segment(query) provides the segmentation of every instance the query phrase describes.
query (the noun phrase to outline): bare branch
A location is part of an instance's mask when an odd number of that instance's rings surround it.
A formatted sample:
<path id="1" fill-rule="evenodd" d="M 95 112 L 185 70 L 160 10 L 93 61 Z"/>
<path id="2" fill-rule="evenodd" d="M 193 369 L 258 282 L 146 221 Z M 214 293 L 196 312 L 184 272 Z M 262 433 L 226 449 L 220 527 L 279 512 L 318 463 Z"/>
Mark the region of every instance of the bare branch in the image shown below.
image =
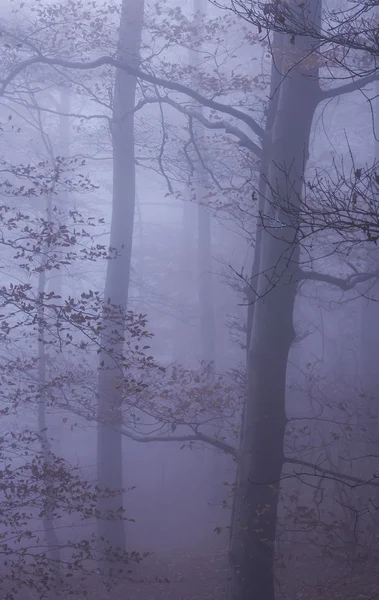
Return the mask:
<path id="1" fill-rule="evenodd" d="M 161 143 L 159 152 L 158 157 L 158 161 L 159 167 L 163 177 L 165 178 L 169 192 L 169 193 L 174 194 L 173 189 L 169 178 L 165 170 L 163 163 L 163 158 L 166 142 L 168 137 L 167 135 L 164 117 L 164 114 L 161 101 L 159 104 L 159 108 L 161 121 L 162 135 Z"/>
<path id="2" fill-rule="evenodd" d="M 163 98 L 159 97 L 155 98 L 144 99 L 143 103 L 164 103 L 170 105 L 183 114 L 200 122 L 208 129 L 216 130 L 218 129 L 222 129 L 227 133 L 233 135 L 239 139 L 239 143 L 240 145 L 249 149 L 259 158 L 262 156 L 262 149 L 255 143 L 241 130 L 237 127 L 231 124 L 221 120 L 211 121 L 198 112 L 183 106 L 179 103 L 167 97 Z"/>
<path id="3" fill-rule="evenodd" d="M 193 434 L 183 435 L 152 436 L 148 435 L 139 435 L 129 431 L 125 428 L 120 428 L 119 430 L 122 435 L 134 441 L 146 443 L 149 442 L 203 442 L 212 446 L 232 456 L 236 459 L 238 458 L 238 452 L 236 448 L 214 437 L 206 435 L 200 432 L 194 432 Z"/>
<path id="4" fill-rule="evenodd" d="M 362 283 L 379 276 L 379 269 L 372 272 L 361 273 L 357 274 L 355 273 L 345 278 L 336 277 L 328 274 L 315 271 L 307 271 L 299 269 L 299 280 L 307 280 L 318 281 L 330 284 L 340 288 L 341 290 L 346 291 L 354 288 L 357 284 Z"/>
<path id="5" fill-rule="evenodd" d="M 302 466 L 313 470 L 315 472 L 313 473 L 300 472 L 299 475 L 307 475 L 312 476 L 317 475 L 331 477 L 336 480 L 340 480 L 340 482 L 351 487 L 357 487 L 365 485 L 369 485 L 375 487 L 379 487 L 378 476 L 375 475 L 367 480 L 362 479 L 346 474 L 323 468 L 316 464 L 300 459 L 285 457 L 284 462 L 288 464 L 293 464 Z M 346 482 L 352 482 L 350 484 Z"/>
<path id="6" fill-rule="evenodd" d="M 255 134 L 261 139 L 264 137 L 264 131 L 253 118 L 244 112 L 233 107 L 210 99 L 187 86 L 177 82 L 171 81 L 161 77 L 158 77 L 131 66 L 124 62 L 108 56 L 104 56 L 94 60 L 84 62 L 67 60 L 56 58 L 50 58 L 39 55 L 38 56 L 28 59 L 19 63 L 5 79 L 1 81 L 0 96 L 4 95 L 7 88 L 16 76 L 31 66 L 38 64 L 43 64 L 51 66 L 58 66 L 69 69 L 86 70 L 94 69 L 106 65 L 112 66 L 124 71 L 133 76 L 148 82 L 154 85 L 182 93 L 192 98 L 197 102 L 207 107 L 226 114 L 246 123 Z"/>
<path id="7" fill-rule="evenodd" d="M 133 432 L 124 426 L 119 427 L 114 427 L 115 431 L 119 432 L 125 437 L 134 441 L 143 443 L 156 442 L 202 442 L 212 446 L 232 456 L 237 460 L 239 454 L 237 449 L 229 444 L 215 437 L 204 434 L 196 430 L 194 430 L 192 434 L 182 435 L 152 435 L 148 434 L 144 435 Z M 90 422 L 95 421 L 95 417 L 85 410 L 76 408 L 73 406 L 61 403 L 60 407 Z"/>
<path id="8" fill-rule="evenodd" d="M 347 84 L 322 91 L 321 94 L 320 101 L 322 101 L 359 90 L 363 89 L 365 86 L 379 80 L 379 76 L 376 72 L 375 74 L 355 80 Z"/>

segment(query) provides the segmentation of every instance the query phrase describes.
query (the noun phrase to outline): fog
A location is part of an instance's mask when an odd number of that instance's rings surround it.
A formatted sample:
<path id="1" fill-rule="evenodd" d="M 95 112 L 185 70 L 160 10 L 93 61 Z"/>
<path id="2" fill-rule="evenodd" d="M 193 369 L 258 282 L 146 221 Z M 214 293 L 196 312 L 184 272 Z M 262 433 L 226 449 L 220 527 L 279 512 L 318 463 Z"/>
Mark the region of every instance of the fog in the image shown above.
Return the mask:
<path id="1" fill-rule="evenodd" d="M 284 600 L 298 598 L 375 599 L 378 593 L 379 421 L 378 387 L 379 325 L 379 234 L 378 34 L 375 4 L 325 0 L 253 3 L 249 0 L 157 0 L 32 2 L 13 0 L 0 4 L 0 44 L 0 307 L 0 600 L 103 598 L 137 600 Z"/>

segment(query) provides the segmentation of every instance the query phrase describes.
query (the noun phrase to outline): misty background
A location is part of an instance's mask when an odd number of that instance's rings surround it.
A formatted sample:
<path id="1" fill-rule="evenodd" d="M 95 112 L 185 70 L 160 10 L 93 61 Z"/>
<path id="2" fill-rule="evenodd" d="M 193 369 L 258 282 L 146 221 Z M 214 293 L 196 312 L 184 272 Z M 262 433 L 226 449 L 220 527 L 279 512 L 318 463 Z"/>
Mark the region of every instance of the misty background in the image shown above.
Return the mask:
<path id="1" fill-rule="evenodd" d="M 379 344 L 377 119 L 378 111 L 376 6 L 334 2 L 272 3 L 187 1 L 179 6 L 172 1 L 11 2 L 1 5 L 0 44 L 0 242 L 1 246 L 0 329 L 0 455 L 0 599 L 77 597 L 266 600 L 322 596 L 373 598 L 377 595 L 378 527 L 378 356 Z"/>

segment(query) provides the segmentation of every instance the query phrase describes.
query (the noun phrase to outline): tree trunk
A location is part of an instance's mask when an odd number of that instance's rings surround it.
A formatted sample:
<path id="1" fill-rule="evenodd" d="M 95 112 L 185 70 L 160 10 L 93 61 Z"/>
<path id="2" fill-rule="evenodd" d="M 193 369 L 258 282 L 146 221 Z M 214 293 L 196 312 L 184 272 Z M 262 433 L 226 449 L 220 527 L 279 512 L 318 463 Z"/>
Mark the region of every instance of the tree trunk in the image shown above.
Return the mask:
<path id="1" fill-rule="evenodd" d="M 178 276 L 178 299 L 176 321 L 174 327 L 174 340 L 172 356 L 173 361 L 184 365 L 188 368 L 192 359 L 193 337 L 192 339 L 194 303 L 194 271 L 195 255 L 194 240 L 196 233 L 196 208 L 192 201 L 184 200 L 182 204 L 182 221 L 180 229 L 179 271 Z"/>
<path id="2" fill-rule="evenodd" d="M 70 118 L 67 116 L 70 112 L 70 89 L 63 87 L 60 90 L 60 97 L 58 107 L 59 113 L 58 140 L 58 147 L 55 152 L 57 156 L 59 156 L 68 161 L 70 157 Z M 62 293 L 62 269 L 52 269 L 49 275 L 47 289 L 60 297 Z M 61 190 L 54 201 L 56 209 L 68 212 L 70 199 L 70 193 L 66 190 Z"/>
<path id="3" fill-rule="evenodd" d="M 273 38 L 273 47 L 279 49 L 277 60 L 272 61 L 271 71 L 269 100 L 267 110 L 265 129 L 265 134 L 262 144 L 262 156 L 260 166 L 258 189 L 258 210 L 255 239 L 254 252 L 250 278 L 247 288 L 247 298 L 248 302 L 247 315 L 246 342 L 246 360 L 248 365 L 250 343 L 254 316 L 254 310 L 257 299 L 256 289 L 260 268 L 262 237 L 263 229 L 260 216 L 264 214 L 266 201 L 266 189 L 269 164 L 270 164 L 272 131 L 277 109 L 280 91 L 280 86 L 283 75 L 281 71 L 282 55 L 284 36 L 274 31 Z M 230 553 L 232 553 L 234 527 L 237 507 L 237 494 L 234 494 L 233 500 L 231 520 Z M 241 444 L 244 425 L 245 410 L 246 406 L 244 406 L 242 415 L 241 434 Z"/>
<path id="4" fill-rule="evenodd" d="M 100 512 L 115 511 L 123 506 L 122 447 L 122 435 L 113 428 L 121 422 L 121 388 L 123 375 L 115 357 L 122 355 L 124 328 L 120 321 L 116 327 L 106 310 L 111 303 L 125 315 L 129 284 L 135 204 L 134 118 L 132 112 L 135 106 L 136 78 L 128 75 L 123 71 L 117 69 L 114 86 L 112 135 L 113 153 L 113 189 L 109 260 L 107 266 L 104 296 L 105 307 L 103 319 L 103 333 L 101 343 L 100 364 L 98 382 L 98 410 L 97 463 L 98 485 L 102 489 L 120 490 L 110 498 L 98 501 Z M 144 7 L 143 0 L 124 0 L 122 7 L 119 37 L 118 59 L 127 62 L 133 66 L 138 66 Z M 125 550 L 126 546 L 124 523 L 114 519 L 106 520 L 99 518 L 98 523 L 98 534 L 100 541 L 103 537 L 114 548 Z"/>
<path id="5" fill-rule="evenodd" d="M 211 221 L 209 210 L 200 204 L 198 206 L 198 262 L 200 325 L 200 344 L 202 360 L 209 365 L 215 362 L 215 325 L 214 302 L 213 288 L 212 265 Z M 196 182 L 196 195 L 198 199 L 205 196 L 204 189 L 206 181 L 203 168 L 198 174 Z M 213 373 L 210 371 L 210 379 Z"/>
<path id="6" fill-rule="evenodd" d="M 198 277 L 200 324 L 200 341 L 201 357 L 203 361 L 210 363 L 215 361 L 215 323 L 212 266 L 212 251 L 211 216 L 206 201 L 209 176 L 206 169 L 207 158 L 206 154 L 205 129 L 203 124 L 195 120 L 193 124 L 193 133 L 197 151 L 194 163 L 194 183 L 197 206 L 198 252 Z M 197 50 L 201 50 L 202 38 L 204 31 L 202 25 L 203 17 L 206 12 L 206 2 L 202 0 L 193 0 L 194 18 L 193 22 L 195 34 L 193 44 Z M 195 73 L 199 72 L 200 66 L 198 51 L 191 50 L 190 55 L 190 64 Z M 196 110 L 199 114 L 203 114 L 203 106 L 197 105 Z M 195 80 L 192 87 L 197 91 L 202 92 Z"/>
<path id="7" fill-rule="evenodd" d="M 379 382 L 378 371 L 378 351 L 379 329 L 379 283 L 376 281 L 370 285 L 369 298 L 363 297 L 361 301 L 362 316 L 361 321 L 361 374 L 362 388 L 364 394 L 361 421 L 361 426 L 365 428 L 367 439 L 365 446 L 365 451 L 369 455 L 377 455 L 377 446 L 379 438 L 378 425 L 379 412 L 378 408 L 379 400 L 378 386 Z M 377 471 L 377 460 L 368 458 L 365 462 L 367 472 L 367 476 L 371 476 Z M 376 248 L 372 258 L 376 258 L 375 265 L 377 269 L 379 255 Z M 368 266 L 371 270 L 373 267 L 373 261 L 369 260 Z"/>
<path id="8" fill-rule="evenodd" d="M 59 113 L 58 132 L 58 143 L 54 149 L 54 154 L 63 158 L 68 163 L 70 156 L 70 118 L 67 116 L 70 112 L 70 91 L 68 87 L 62 86 L 59 91 L 59 101 L 53 100 Z M 60 189 L 58 193 L 49 201 L 53 203 L 48 212 L 53 223 L 56 221 L 62 223 L 63 216 L 60 212 L 67 214 L 70 209 L 70 192 L 66 189 Z M 62 428 L 62 423 L 60 415 L 50 416 L 49 434 L 53 436 L 52 449 L 54 453 L 60 456 L 64 455 L 65 432 Z M 46 280 L 43 285 L 44 290 L 61 297 L 63 292 L 63 270 L 59 268 L 54 268 L 47 272 L 41 273 Z M 63 299 L 55 298 L 54 303 L 63 303 Z"/>
<path id="9" fill-rule="evenodd" d="M 257 287 L 259 301 L 255 303 L 247 366 L 248 389 L 241 440 L 235 507 L 230 549 L 231 571 L 230 599 L 235 600 L 246 600 L 254 598 L 261 600 L 273 600 L 275 596 L 274 561 L 278 498 L 283 460 L 283 447 L 286 422 L 285 405 L 286 369 L 289 350 L 294 338 L 293 312 L 297 286 L 296 273 L 298 266 L 299 248 L 293 214 L 298 209 L 305 167 L 308 156 L 309 140 L 312 122 L 319 95 L 318 71 L 316 61 L 312 59 L 312 40 L 306 37 L 290 41 L 287 35 L 284 39 L 282 69 L 286 75 L 280 86 L 278 104 L 272 130 L 270 163 L 268 169 L 268 181 L 266 196 L 264 225 L 261 234 L 260 263 Z M 313 9 L 312 20 L 319 19 L 319 9 L 310 3 L 308 8 Z M 290 204 L 292 213 L 291 219 L 286 209 Z M 291 9 L 296 10 L 296 5 L 290 4 Z"/>
<path id="10" fill-rule="evenodd" d="M 254 316 L 254 309 L 256 297 L 255 288 L 257 284 L 260 267 L 261 248 L 262 236 L 262 225 L 259 217 L 264 211 L 266 199 L 266 185 L 271 153 L 271 142 L 272 130 L 276 114 L 280 92 L 280 87 L 283 75 L 281 68 L 284 36 L 274 31 L 273 38 L 273 48 L 277 49 L 278 56 L 272 62 L 271 71 L 269 99 L 266 116 L 265 135 L 262 144 L 262 155 L 260 167 L 258 189 L 258 215 L 256 229 L 254 252 L 251 275 L 247 291 L 248 302 L 247 327 L 247 342 L 246 349 L 248 354 Z"/>
<path id="11" fill-rule="evenodd" d="M 257 298 L 257 292 L 256 287 L 258 283 L 258 278 L 260 270 L 263 228 L 261 218 L 265 211 L 268 171 L 271 158 L 271 151 L 272 131 L 277 109 L 280 91 L 280 87 L 283 75 L 281 69 L 284 36 L 274 31 L 273 38 L 273 48 L 278 48 L 278 55 L 277 59 L 272 61 L 270 85 L 270 92 L 267 113 L 264 138 L 262 141 L 262 155 L 260 167 L 258 187 L 258 210 L 253 260 L 250 279 L 248 283 L 247 290 L 248 307 L 247 312 L 246 343 L 246 359 L 248 363 L 249 352 L 252 329 L 254 318 L 254 310 Z M 243 410 L 241 430 L 243 430 L 244 414 Z M 233 509 L 232 522 L 234 513 L 234 501 L 233 504 Z"/>
<path id="12" fill-rule="evenodd" d="M 379 391 L 378 361 L 379 319 L 379 280 L 370 281 L 368 297 L 363 296 L 360 303 L 361 315 L 361 338 L 360 367 L 361 385 L 364 395 L 362 408 L 360 416 L 362 431 L 366 437 L 363 452 L 367 454 L 364 464 L 364 476 L 369 479 L 377 474 L 378 468 L 377 454 L 379 439 Z M 376 95 L 374 107 L 375 116 L 374 125 L 374 160 L 377 164 L 379 160 L 379 83 L 376 82 L 375 87 Z M 376 247 L 370 250 L 367 259 L 367 271 L 377 269 L 379 265 L 379 253 Z M 367 495 L 362 489 L 362 505 L 367 504 Z M 365 531 L 359 532 L 363 541 L 367 538 L 367 528 L 365 537 Z M 377 493 L 374 501 L 377 505 Z M 369 516 L 376 520 L 374 514 Z M 364 524 L 360 529 L 365 530 Z"/>
<path id="13" fill-rule="evenodd" d="M 47 383 L 46 364 L 47 360 L 46 347 L 45 323 L 44 296 L 46 292 L 46 262 L 49 249 L 49 242 L 44 244 L 42 256 L 44 257 L 38 279 L 38 377 L 39 395 L 37 416 L 38 424 L 38 430 L 44 467 L 47 473 L 46 483 L 44 491 L 44 499 L 45 509 L 42 517 L 42 521 L 49 558 L 52 562 L 52 570 L 54 577 L 54 582 L 56 589 L 59 589 L 60 579 L 60 565 L 61 561 L 60 550 L 60 544 L 56 532 L 54 521 L 53 511 L 51 505 L 53 494 L 48 474 L 52 467 L 51 443 L 49 437 L 46 410 L 46 404 L 47 398 L 46 389 Z M 50 194 L 47 199 L 45 220 L 50 224 L 52 223 L 52 200 L 53 194 Z"/>
<path id="14" fill-rule="evenodd" d="M 361 307 L 362 312 L 361 335 L 361 340 L 362 346 L 361 350 L 362 380 L 363 388 L 366 395 L 367 413 L 367 418 L 368 438 L 373 440 L 368 442 L 367 451 L 370 454 L 375 454 L 377 449 L 376 445 L 373 441 L 378 439 L 377 428 L 377 421 L 379 413 L 378 406 L 378 382 L 379 384 L 377 355 L 379 335 L 379 282 L 376 280 L 370 283 L 369 298 L 362 298 Z M 375 89 L 376 94 L 374 106 L 374 161 L 379 163 L 379 100 L 378 96 L 379 92 L 379 83 L 375 82 Z M 367 270 L 371 270 L 378 267 L 379 263 L 379 256 L 378 249 L 372 249 L 368 258 Z"/>

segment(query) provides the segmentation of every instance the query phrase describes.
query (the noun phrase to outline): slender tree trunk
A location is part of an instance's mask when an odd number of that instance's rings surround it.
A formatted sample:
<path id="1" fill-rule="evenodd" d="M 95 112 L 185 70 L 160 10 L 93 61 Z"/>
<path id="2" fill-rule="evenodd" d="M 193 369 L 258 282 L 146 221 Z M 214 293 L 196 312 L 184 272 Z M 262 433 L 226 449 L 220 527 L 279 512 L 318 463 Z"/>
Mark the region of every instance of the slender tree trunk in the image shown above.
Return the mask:
<path id="1" fill-rule="evenodd" d="M 181 364 L 189 365 L 189 353 L 188 348 L 192 346 L 192 338 L 191 333 L 194 326 L 193 313 L 193 306 L 194 302 L 193 293 L 194 285 L 195 255 L 194 240 L 196 233 L 196 215 L 195 206 L 191 201 L 184 200 L 182 206 L 182 217 L 179 255 L 178 292 L 178 306 L 177 315 L 174 332 L 174 337 L 173 360 Z"/>
<path id="2" fill-rule="evenodd" d="M 123 352 L 124 327 L 120 321 L 115 325 L 107 310 L 112 304 L 125 316 L 129 284 L 135 204 L 135 178 L 134 125 L 133 110 L 135 105 L 136 79 L 117 69 L 115 79 L 113 105 L 113 121 L 111 130 L 113 149 L 113 182 L 112 219 L 110 237 L 110 257 L 107 264 L 104 298 L 105 303 L 98 383 L 98 406 L 97 467 L 98 483 L 101 489 L 120 490 L 110 498 L 99 501 L 99 509 L 102 514 L 120 509 L 123 505 L 122 448 L 122 436 L 113 428 L 121 422 L 122 383 L 123 373 L 114 357 L 121 356 Z M 143 0 L 124 0 L 122 7 L 119 39 L 118 58 L 138 67 L 144 7 Z M 104 539 L 114 548 L 126 549 L 124 522 L 114 519 L 108 520 L 98 519 L 98 532 L 99 540 Z"/>
<path id="3" fill-rule="evenodd" d="M 198 204 L 198 265 L 199 287 L 200 330 L 200 344 L 202 360 L 209 365 L 210 371 L 209 375 L 212 379 L 212 370 L 211 363 L 215 363 L 215 318 L 212 267 L 211 219 L 208 208 Z M 197 178 L 196 185 L 196 193 L 198 199 L 204 196 L 206 179 L 204 176 L 204 170 L 201 170 Z"/>
<path id="4" fill-rule="evenodd" d="M 67 161 L 70 157 L 70 120 L 68 116 L 66 116 L 70 111 L 70 90 L 63 86 L 60 91 L 60 105 L 59 109 L 62 113 L 59 117 L 59 148 L 56 154 L 62 157 Z M 52 272 L 49 278 L 49 287 L 55 294 L 60 295 L 62 294 L 62 271 L 58 269 Z M 64 190 L 59 193 L 57 201 L 57 208 L 63 211 L 68 211 L 70 198 L 70 194 L 68 190 Z"/>
<path id="5" fill-rule="evenodd" d="M 55 150 L 55 154 L 67 160 L 70 155 L 70 126 L 69 119 L 66 115 L 70 112 L 70 93 L 69 89 L 62 87 L 60 91 L 60 100 L 57 108 L 62 114 L 59 115 L 58 133 L 58 146 Z M 53 292 L 57 295 L 61 295 L 62 291 L 62 271 L 59 269 L 52 269 L 47 279 L 47 287 L 50 292 Z M 55 199 L 54 204 L 58 210 L 67 211 L 70 195 L 67 190 L 61 190 Z"/>
<path id="6" fill-rule="evenodd" d="M 211 215 L 206 205 L 207 187 L 209 177 L 206 168 L 207 157 L 204 125 L 196 120 L 193 124 L 193 132 L 197 151 L 194 166 L 194 181 L 197 206 L 198 252 L 198 276 L 200 323 L 200 346 L 202 360 L 208 363 L 215 362 L 215 320 L 212 267 L 212 246 Z M 199 54 L 197 50 L 201 50 L 201 39 L 203 32 L 202 22 L 207 6 L 205 0 L 194 0 L 193 4 L 194 14 L 194 28 L 196 33 L 193 42 L 195 49 L 190 52 L 190 64 L 196 73 L 200 67 Z M 203 114 L 203 108 L 200 104 L 196 109 L 198 113 Z M 196 80 L 192 85 L 196 90 Z"/>
<path id="7" fill-rule="evenodd" d="M 56 589 L 59 589 L 60 581 L 61 553 L 59 540 L 56 532 L 51 502 L 53 496 L 49 479 L 49 472 L 52 467 L 52 446 L 48 427 L 47 412 L 47 396 L 46 392 L 47 380 L 47 363 L 48 359 L 45 320 L 45 302 L 44 295 L 48 289 L 59 295 L 61 291 L 61 274 L 59 268 L 52 271 L 56 278 L 55 282 L 59 285 L 52 285 L 51 278 L 47 281 L 46 263 L 48 259 L 49 247 L 49 242 L 45 242 L 41 256 L 42 260 L 41 269 L 38 280 L 38 375 L 39 397 L 37 415 L 37 421 L 44 467 L 46 471 L 45 498 L 45 508 L 42 521 L 49 558 L 53 563 L 53 567 Z M 69 142 L 67 120 L 65 116 L 59 116 L 59 143 L 61 147 L 58 155 L 67 157 L 69 152 Z M 53 225 L 54 221 L 53 212 L 53 205 L 54 191 L 46 198 L 46 213 L 45 218 L 48 225 Z M 68 113 L 68 94 L 66 90 L 62 93 L 60 110 Z M 53 163 L 55 159 L 52 148 L 45 137 L 43 138 L 46 150 Z"/>
<path id="8" fill-rule="evenodd" d="M 193 169 L 189 181 L 189 186 L 195 188 L 196 216 L 192 204 L 186 203 L 183 209 L 183 222 L 181 244 L 181 262 L 185 273 L 192 264 L 192 258 L 193 240 L 197 232 L 197 272 L 198 302 L 200 317 L 200 352 L 201 360 L 209 364 L 215 361 L 215 324 L 212 267 L 211 220 L 209 211 L 205 205 L 207 191 L 206 186 L 208 181 L 207 172 L 205 168 L 206 158 L 204 139 L 204 126 L 195 119 L 192 123 L 193 142 L 195 146 L 195 153 L 193 163 Z M 189 53 L 189 62 L 195 73 L 199 67 L 199 55 L 202 33 L 202 17 L 206 10 L 206 3 L 202 0 L 193 0 L 193 22 L 195 34 L 192 42 L 193 48 Z M 178 335 L 178 341 L 182 348 L 177 348 L 176 358 L 183 354 L 183 335 Z M 201 114 L 203 110 L 202 105 L 196 105 L 196 111 Z M 181 285 L 181 294 L 185 302 L 185 291 Z M 198 88 L 196 79 L 192 83 L 193 89 Z"/>
<path id="9" fill-rule="evenodd" d="M 207 164 L 207 155 L 204 125 L 198 121 L 194 120 L 192 128 L 195 147 L 195 153 L 193 180 L 195 191 L 197 210 L 197 245 L 198 301 L 200 317 L 200 357 L 207 369 L 209 387 L 211 388 L 214 381 L 214 372 L 216 360 L 216 344 L 215 340 L 216 332 L 213 273 L 212 272 L 212 224 L 210 211 L 207 205 L 207 186 L 209 182 L 209 175 L 206 168 Z M 207 496 L 210 504 L 214 505 L 221 502 L 223 492 L 222 485 L 224 466 L 223 459 L 210 448 L 206 448 L 205 452 L 207 456 L 207 467 L 204 474 L 205 482 L 208 492 Z M 190 52 L 190 65 L 195 73 L 199 73 L 202 41 L 204 30 L 202 25 L 207 7 L 207 1 L 201 0 L 193 0 L 193 9 L 194 15 L 193 22 L 195 34 L 192 42 L 194 47 Z M 196 111 L 202 115 L 204 111 L 202 105 L 196 105 Z M 200 92 L 196 80 L 193 80 L 193 88 Z M 211 426 L 208 431 L 209 435 L 213 435 L 213 430 Z"/>
<path id="10" fill-rule="evenodd" d="M 296 279 L 299 252 L 294 217 L 289 218 L 286 208 L 290 205 L 292 212 L 298 209 L 305 166 L 308 158 L 309 139 L 314 112 L 319 98 L 318 71 L 316 61 L 302 58 L 312 55 L 312 40 L 307 38 L 292 40 L 284 36 L 282 69 L 286 75 L 280 86 L 278 104 L 273 124 L 265 212 L 283 225 L 272 230 L 270 219 L 266 217 L 261 234 L 260 263 L 257 287 L 259 299 L 255 304 L 248 356 L 247 374 L 248 386 L 241 442 L 235 507 L 230 550 L 231 568 L 230 599 L 235 600 L 273 600 L 275 596 L 274 575 L 274 557 L 279 486 L 283 463 L 283 447 L 286 422 L 285 405 L 286 370 L 289 350 L 294 338 L 293 312 L 297 286 Z M 311 18 L 319 23 L 319 9 L 313 1 L 308 4 Z M 294 11 L 297 7 L 291 2 L 290 6 Z"/>
<path id="11" fill-rule="evenodd" d="M 68 160 L 70 156 L 70 120 L 68 116 L 70 109 L 70 92 L 69 88 L 61 86 L 59 100 L 56 104 L 56 107 L 59 112 L 58 133 L 58 143 L 54 150 L 54 154 Z M 65 213 L 69 210 L 70 194 L 68 190 L 60 190 L 58 194 L 51 199 L 52 205 L 49 211 L 52 222 L 56 221 L 61 222 L 62 216 L 59 211 Z M 49 430 L 54 438 L 52 445 L 53 451 L 60 456 L 64 455 L 63 449 L 65 436 L 62 426 L 61 418 L 57 415 L 58 421 L 52 416 Z M 63 269 L 56 268 L 50 270 L 48 274 L 44 273 L 43 275 L 46 279 L 45 287 L 48 292 L 52 292 L 57 296 L 62 296 L 63 280 Z M 55 212 L 55 207 L 58 211 L 58 219 Z M 63 302 L 55 299 L 54 303 Z"/>
<path id="12" fill-rule="evenodd" d="M 60 544 L 56 533 L 52 509 L 50 505 L 51 499 L 51 487 L 49 484 L 49 472 L 52 466 L 51 444 L 49 439 L 46 410 L 46 387 L 47 383 L 46 368 L 47 365 L 45 325 L 44 296 L 46 289 L 46 271 L 44 268 L 47 254 L 49 250 L 49 245 L 45 244 L 42 254 L 44 258 L 38 280 L 38 298 L 39 302 L 38 309 L 38 374 L 39 396 L 37 417 L 38 421 L 38 428 L 43 460 L 43 466 L 47 473 L 45 489 L 45 510 L 42 517 L 42 521 L 49 557 L 53 564 L 56 588 L 59 589 L 60 573 Z M 46 211 L 47 213 L 46 219 L 48 223 L 52 223 L 52 193 L 47 199 Z"/>

